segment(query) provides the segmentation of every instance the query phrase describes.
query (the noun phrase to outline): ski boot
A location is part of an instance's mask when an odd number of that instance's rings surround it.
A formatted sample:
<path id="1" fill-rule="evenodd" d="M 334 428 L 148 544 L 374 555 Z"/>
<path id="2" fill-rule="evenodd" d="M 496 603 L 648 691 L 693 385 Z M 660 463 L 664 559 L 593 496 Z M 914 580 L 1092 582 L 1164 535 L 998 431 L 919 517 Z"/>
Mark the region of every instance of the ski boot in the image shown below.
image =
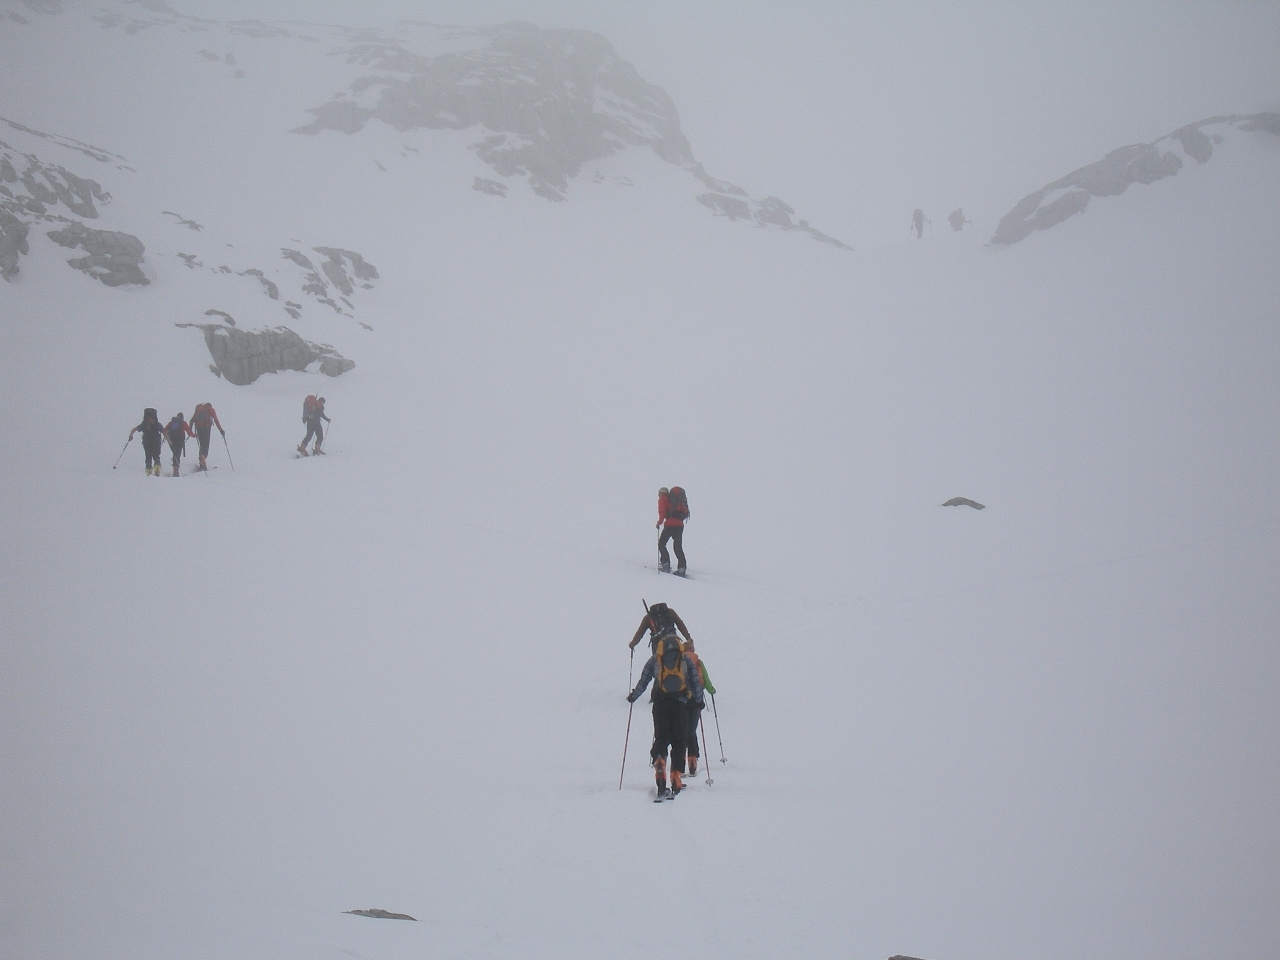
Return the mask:
<path id="1" fill-rule="evenodd" d="M 313 446 L 312 452 L 311 450 L 312 455 L 322 455 L 326 452 L 322 450 L 321 446 L 318 443 Z"/>
<path id="2" fill-rule="evenodd" d="M 677 771 L 673 771 L 671 775 L 671 796 L 673 797 L 677 795 L 682 791 L 684 787 L 681 773 Z"/>
<path id="3" fill-rule="evenodd" d="M 683 565 L 681 565 L 676 569 L 675 574 L 682 577 L 686 576 L 686 567 Z"/>
<path id="4" fill-rule="evenodd" d="M 207 471 L 206 457 L 200 455 L 198 470 L 203 471 Z"/>
<path id="5" fill-rule="evenodd" d="M 299 455 L 305 457 L 309 455 L 304 442 L 296 448 Z"/>
<path id="6" fill-rule="evenodd" d="M 671 572 L 671 564 L 667 561 L 660 561 L 659 568 L 660 572 L 669 573 Z"/>
<path id="7" fill-rule="evenodd" d="M 691 755 L 688 759 L 688 773 L 690 777 L 696 777 L 699 757 Z"/>

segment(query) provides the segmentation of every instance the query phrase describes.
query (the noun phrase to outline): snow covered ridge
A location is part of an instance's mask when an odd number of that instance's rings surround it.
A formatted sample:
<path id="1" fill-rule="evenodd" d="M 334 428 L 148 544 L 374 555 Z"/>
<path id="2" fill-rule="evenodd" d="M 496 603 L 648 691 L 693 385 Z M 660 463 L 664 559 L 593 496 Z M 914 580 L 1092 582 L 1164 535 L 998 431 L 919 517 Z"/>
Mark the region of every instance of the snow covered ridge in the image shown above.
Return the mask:
<path id="1" fill-rule="evenodd" d="M 93 8 L 92 21 L 107 30 L 150 35 L 166 31 L 251 37 L 278 43 L 302 43 L 316 55 L 342 58 L 356 71 L 346 90 L 307 110 L 314 119 L 294 128 L 297 133 L 318 134 L 327 130 L 355 135 L 374 118 L 397 130 L 479 128 L 480 138 L 469 147 L 502 178 L 521 178 L 539 195 L 556 202 L 568 199 L 570 184 L 585 164 L 633 147 L 648 147 L 663 160 L 688 171 L 705 189 L 696 199 L 715 214 L 761 226 L 804 231 L 816 239 L 847 249 L 847 245 L 813 228 L 777 196 L 756 200 L 736 185 L 710 176 L 694 157 L 671 99 L 661 88 L 644 80 L 631 63 L 619 57 L 605 38 L 591 31 L 541 28 L 522 21 L 473 30 L 405 20 L 384 31 L 307 23 L 221 22 L 177 12 L 162 0 L 126 0 Z M 507 183 L 477 176 L 473 188 L 500 198 L 506 195 Z M 55 0 L 31 1 L 29 9 L 47 16 L 71 15 Z M 238 59 L 202 48 L 195 55 L 236 68 Z M 244 69 L 234 69 L 237 80 L 246 77 Z"/>
<path id="2" fill-rule="evenodd" d="M 113 195 L 81 169 L 86 157 L 105 166 L 94 177 L 132 177 L 137 173 L 122 157 L 84 142 L 46 133 L 0 116 L 7 139 L 0 139 L 0 278 L 17 283 L 21 258 L 31 254 L 32 228 L 46 226 L 49 241 L 84 254 L 67 260 L 67 264 L 110 287 L 152 284 L 144 270 L 146 245 L 134 232 L 88 227 L 85 222 L 106 218 Z M 376 267 L 353 250 L 317 245 L 308 250 L 324 258 L 318 261 L 293 246 L 279 246 L 279 262 L 267 269 L 246 263 L 232 267 L 225 261 L 234 258 L 235 245 L 207 235 L 203 225 L 170 209 L 157 211 L 133 211 L 128 230 L 147 233 L 133 224 L 137 220 L 159 233 L 164 221 L 186 231 L 178 249 L 166 249 L 165 238 L 153 245 L 161 259 L 175 259 L 187 269 L 233 280 L 246 277 L 256 290 L 295 320 L 302 318 L 307 301 L 354 320 L 356 289 L 371 289 L 380 276 Z M 268 328 L 259 333 L 227 329 L 236 325 L 228 312 L 210 307 L 204 314 L 222 317 L 226 327 L 215 324 L 177 324 L 202 330 L 213 361 L 210 369 L 234 384 L 250 384 L 262 373 L 315 368 L 328 376 L 338 376 L 356 365 L 328 345 L 308 342 L 287 327 Z M 226 295 L 235 299 L 238 291 L 227 285 Z M 282 301 L 281 286 L 289 294 Z"/>
<path id="3" fill-rule="evenodd" d="M 1261 113 L 1242 116 L 1216 116 L 1185 126 L 1150 144 L 1133 144 L 1113 151 L 1100 161 L 1074 171 L 1022 199 L 1000 222 L 990 243 L 1004 245 L 1016 243 L 1037 230 L 1047 229 L 1086 209 L 1091 197 L 1120 195 L 1133 183 L 1148 184 L 1177 174 L 1188 158 L 1199 164 L 1207 163 L 1213 155 L 1215 144 L 1222 144 L 1229 131 L 1265 132 L 1280 136 L 1280 113 Z"/>
<path id="4" fill-rule="evenodd" d="M 660 88 L 644 80 L 630 63 L 618 57 L 606 38 L 586 30 L 542 29 L 527 23 L 517 22 L 472 32 L 404 22 L 399 28 L 413 36 L 395 40 L 364 38 L 335 51 L 368 72 L 352 82 L 348 91 L 310 110 L 315 119 L 295 131 L 315 135 L 327 129 L 357 135 L 374 118 L 400 130 L 482 128 L 482 137 L 471 148 L 502 177 L 523 177 L 537 194 L 553 201 L 566 201 L 570 180 L 578 176 L 584 164 L 631 147 L 649 147 L 659 158 L 688 170 L 711 191 L 696 198 L 715 213 L 764 225 L 803 230 L 820 240 L 843 247 L 841 242 L 790 218 L 795 212 L 777 197 L 754 202 L 740 187 L 711 177 L 695 159 L 670 97 Z M 427 56 L 407 49 L 423 30 L 436 32 L 435 45 L 466 46 Z M 474 189 L 504 197 L 504 183 L 477 177 Z"/>
<path id="5" fill-rule="evenodd" d="M 69 264 L 112 286 L 128 283 L 145 284 L 149 282 L 138 268 L 144 253 L 142 242 L 132 235 L 111 231 L 94 230 L 58 211 L 59 206 L 83 219 L 96 220 L 99 216 L 98 204 L 107 204 L 112 196 L 95 180 L 77 175 L 59 164 L 45 161 L 34 152 L 24 152 L 0 138 L 0 277 L 10 282 L 19 273 L 19 258 L 29 253 L 28 237 L 33 223 L 56 225 L 47 235 L 61 246 L 85 249 L 87 256 L 70 260 Z M 121 170 L 130 169 L 120 157 L 78 141 L 52 136 L 0 117 L 0 123 L 7 125 L 9 139 L 46 140 L 51 146 L 78 153 Z"/>

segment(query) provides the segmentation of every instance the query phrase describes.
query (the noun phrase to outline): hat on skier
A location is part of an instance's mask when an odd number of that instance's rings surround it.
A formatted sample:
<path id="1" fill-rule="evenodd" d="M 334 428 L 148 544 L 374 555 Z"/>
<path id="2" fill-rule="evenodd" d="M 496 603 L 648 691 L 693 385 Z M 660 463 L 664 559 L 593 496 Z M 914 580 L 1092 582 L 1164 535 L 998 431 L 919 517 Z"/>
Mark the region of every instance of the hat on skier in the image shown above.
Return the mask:
<path id="1" fill-rule="evenodd" d="M 669 494 L 669 490 L 666 486 L 659 488 L 658 495 L 665 495 Z"/>

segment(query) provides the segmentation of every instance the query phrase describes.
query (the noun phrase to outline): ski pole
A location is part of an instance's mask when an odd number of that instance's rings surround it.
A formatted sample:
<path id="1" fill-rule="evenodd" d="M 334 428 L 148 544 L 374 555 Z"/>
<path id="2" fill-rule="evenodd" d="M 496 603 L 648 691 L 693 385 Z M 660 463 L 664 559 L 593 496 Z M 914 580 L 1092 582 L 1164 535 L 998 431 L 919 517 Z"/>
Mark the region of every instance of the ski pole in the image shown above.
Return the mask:
<path id="1" fill-rule="evenodd" d="M 629 677 L 628 682 L 628 693 L 632 688 L 632 679 L 634 663 L 634 647 L 632 647 L 630 653 Z"/>
<path id="2" fill-rule="evenodd" d="M 720 745 L 721 757 L 720 759 L 723 764 L 728 762 L 724 755 L 724 750 L 718 720 L 718 714 L 716 707 L 714 694 L 711 694 L 711 697 L 713 709 L 713 715 L 715 718 L 718 740 Z"/>
<path id="3" fill-rule="evenodd" d="M 131 442 L 132 438 L 132 434 L 131 434 L 121 452 L 116 462 L 113 466 L 113 470 L 117 468 L 118 464 L 122 458 L 126 449 Z"/>
<path id="4" fill-rule="evenodd" d="M 629 731 L 631 723 L 632 714 L 634 707 L 634 701 L 631 701 L 629 705 L 628 717 L 626 731 L 626 736 L 624 740 L 624 754 L 622 762 L 622 767 L 620 772 L 619 789 L 621 791 L 625 769 L 625 765 L 627 750 L 629 743 Z"/>
<path id="5" fill-rule="evenodd" d="M 222 438 L 224 441 L 224 447 L 227 453 L 229 462 L 233 471 L 235 470 L 233 461 L 231 457 L 225 436 L 225 431 L 222 431 Z"/>
<path id="6" fill-rule="evenodd" d="M 704 755 L 707 754 L 705 730 L 705 724 L 704 724 L 700 712 L 699 719 L 699 726 L 702 733 L 703 751 Z M 710 767 L 708 763 L 705 768 L 707 775 L 706 784 L 711 786 L 714 782 L 710 775 Z"/>

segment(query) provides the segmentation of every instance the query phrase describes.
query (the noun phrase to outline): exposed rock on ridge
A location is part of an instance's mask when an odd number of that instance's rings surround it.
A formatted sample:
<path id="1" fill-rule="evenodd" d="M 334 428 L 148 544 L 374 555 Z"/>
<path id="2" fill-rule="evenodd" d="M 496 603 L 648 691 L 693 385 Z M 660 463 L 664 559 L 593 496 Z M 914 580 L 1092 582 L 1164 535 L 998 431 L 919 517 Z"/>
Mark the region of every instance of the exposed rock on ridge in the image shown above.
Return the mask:
<path id="1" fill-rule="evenodd" d="M 126 284 L 148 285 L 151 281 L 141 272 L 140 265 L 144 259 L 144 244 L 136 237 L 127 233 L 91 229 L 78 222 L 71 222 L 65 228 L 48 232 L 49 239 L 67 248 L 83 248 L 88 256 L 68 260 L 69 265 L 99 280 L 108 286 L 118 286 Z"/>
<path id="2" fill-rule="evenodd" d="M 563 200 L 569 178 L 577 175 L 583 163 L 609 155 L 627 146 L 649 146 L 664 160 L 681 165 L 694 163 L 688 142 L 681 132 L 675 106 L 663 90 L 643 80 L 631 64 L 617 56 L 605 38 L 588 31 L 562 29 L 542 30 L 528 23 L 514 23 L 477 32 L 489 38 L 488 47 L 430 57 L 414 54 L 391 42 L 361 43 L 346 49 L 347 60 L 380 72 L 352 83 L 353 98 L 338 98 L 311 110 L 316 119 L 296 132 L 315 133 L 327 128 L 355 134 L 373 117 L 399 129 L 464 129 L 478 125 L 491 132 L 474 147 L 478 155 L 504 176 L 526 175 L 532 188 L 547 199 Z M 373 105 L 363 107 L 357 98 L 376 94 Z"/>
<path id="3" fill-rule="evenodd" d="M 413 53 L 389 39 L 365 40 L 339 50 L 350 63 L 374 71 L 354 81 L 346 92 L 309 111 L 315 119 L 294 131 L 313 135 L 327 129 L 355 135 L 375 118 L 399 130 L 481 128 L 485 133 L 471 148 L 502 177 L 524 177 L 535 192 L 552 201 L 565 201 L 570 181 L 581 173 L 583 165 L 631 147 L 649 147 L 660 159 L 688 170 L 712 192 L 697 198 L 715 213 L 770 226 L 804 230 L 822 241 L 845 245 L 791 218 L 794 212 L 776 197 L 753 202 L 741 188 L 709 176 L 695 159 L 670 97 L 659 87 L 648 82 L 598 34 L 584 30 L 544 29 L 518 22 L 478 31 L 454 31 L 449 37 L 457 46 L 471 40 L 472 48 L 429 56 Z M 497 196 L 505 196 L 504 184 L 477 176 L 472 188 Z"/>
<path id="4" fill-rule="evenodd" d="M 1133 183 L 1149 184 L 1178 173 L 1184 164 L 1184 156 L 1202 165 L 1212 158 L 1215 143 L 1222 143 L 1224 129 L 1231 128 L 1248 131 L 1264 131 L 1280 136 L 1280 114 L 1264 113 L 1244 116 L 1218 116 L 1185 126 L 1150 144 L 1134 144 L 1117 149 L 1098 162 L 1076 170 L 1025 197 L 1001 220 L 990 243 L 1004 245 L 1016 243 L 1037 230 L 1047 229 L 1085 210 L 1091 198 L 1120 195 Z"/>
<path id="5" fill-rule="evenodd" d="M 69 248 L 82 248 L 88 256 L 70 259 L 67 263 L 110 286 L 150 283 L 139 267 L 144 258 L 144 245 L 135 235 L 116 231 L 94 230 L 58 212 L 59 205 L 82 219 L 99 219 L 98 204 L 107 204 L 112 196 L 95 180 L 83 177 L 0 140 L 0 277 L 11 282 L 19 272 L 19 258 L 29 253 L 28 237 L 31 225 L 48 222 L 60 226 L 48 234 L 54 242 Z M 38 138 L 124 170 L 128 169 L 119 157 L 78 141 L 46 134 L 0 117 L 0 121 L 25 138 Z"/>
<path id="6" fill-rule="evenodd" d="M 252 383 L 265 373 L 274 373 L 284 370 L 306 371 L 312 364 L 318 363 L 318 371 L 333 378 L 355 367 L 355 362 L 341 356 L 330 346 L 309 342 L 285 326 L 253 332 L 218 324 L 201 324 L 179 323 L 178 327 L 201 329 L 213 360 L 215 371 L 233 384 L 242 386 Z"/>

